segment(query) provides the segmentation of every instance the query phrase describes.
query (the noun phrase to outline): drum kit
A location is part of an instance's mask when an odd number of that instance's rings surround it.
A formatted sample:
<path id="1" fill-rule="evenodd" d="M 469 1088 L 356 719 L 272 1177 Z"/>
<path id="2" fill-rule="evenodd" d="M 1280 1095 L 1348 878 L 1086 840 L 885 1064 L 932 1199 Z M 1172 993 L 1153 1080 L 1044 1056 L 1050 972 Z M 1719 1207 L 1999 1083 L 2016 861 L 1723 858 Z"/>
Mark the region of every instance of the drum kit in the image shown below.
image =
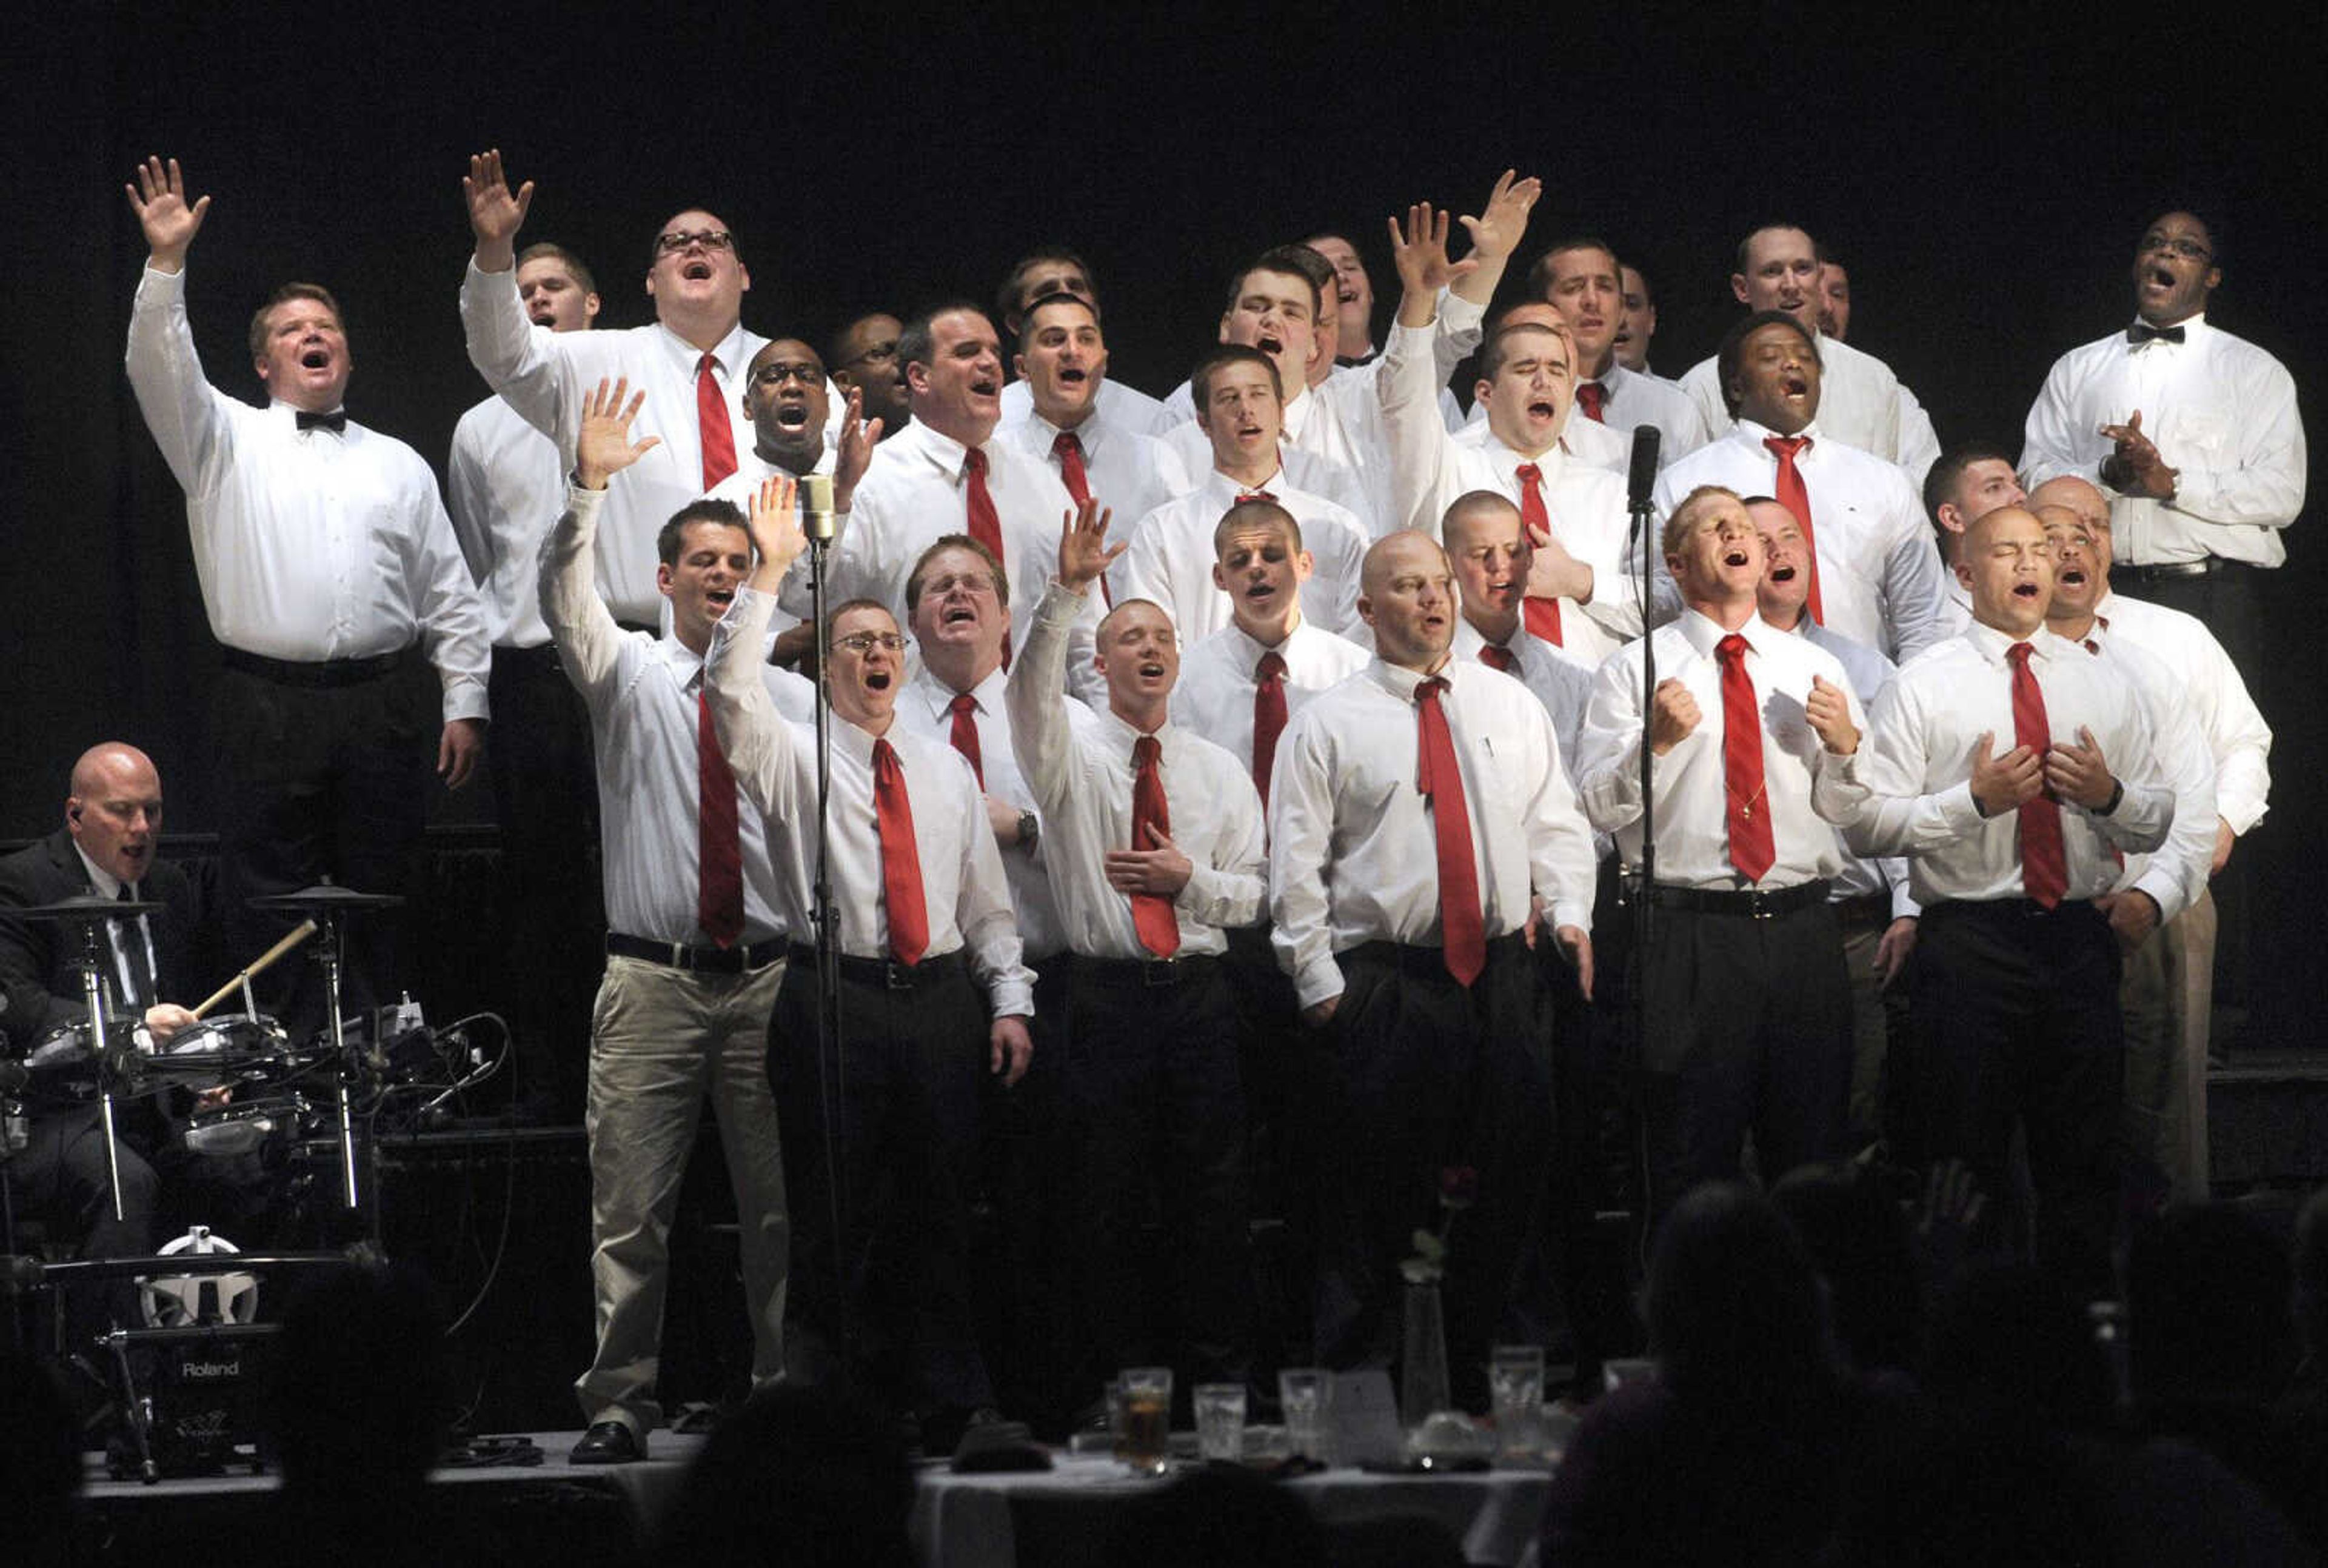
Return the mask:
<path id="1" fill-rule="evenodd" d="M 165 906 L 87 895 L 9 912 L 19 920 L 57 923 L 76 944 L 86 1011 L 82 1019 L 51 1031 L 18 1065 L 22 1081 L 7 1096 L 36 1110 L 99 1105 L 104 1128 L 115 1217 L 124 1217 L 116 1138 L 118 1104 L 174 1087 L 192 1092 L 195 1104 L 183 1130 L 188 1148 L 201 1154 L 248 1153 L 278 1134 L 305 1135 L 327 1123 L 337 1144 L 343 1203 L 349 1211 L 360 1207 L 358 1106 L 378 1084 L 387 1059 L 347 1033 L 342 1013 L 343 934 L 348 917 L 399 906 L 403 900 L 325 884 L 251 901 L 251 907 L 300 916 L 300 924 L 192 1009 L 196 1022 L 161 1038 L 143 1022 L 108 1010 L 104 991 L 107 924 L 162 912 Z M 279 1021 L 258 1010 L 250 988 L 252 980 L 294 950 L 320 936 L 309 953 L 322 972 L 328 1026 L 310 1041 L 294 1042 Z M 213 1009 L 239 995 L 242 1011 L 212 1015 Z"/>
<path id="2" fill-rule="evenodd" d="M 421 1048 L 408 1037 L 385 1041 L 343 1020 L 343 939 L 347 921 L 403 902 L 326 884 L 250 903 L 300 920 L 290 932 L 192 1010 L 194 1023 L 163 1034 L 106 1006 L 108 923 L 163 912 L 164 905 L 84 896 L 7 912 L 17 920 L 55 923 L 76 947 L 86 1018 L 52 1032 L 16 1063 L 0 1059 L 0 1168 L 22 1147 L 26 1113 L 98 1107 L 105 1133 L 111 1199 L 117 1218 L 124 1216 L 115 1113 L 131 1103 L 174 1090 L 192 1098 L 192 1111 L 176 1118 L 189 1150 L 224 1158 L 292 1148 L 305 1165 L 335 1164 L 340 1202 L 366 1237 L 344 1251 L 239 1253 L 223 1242 L 216 1257 L 112 1259 L 62 1263 L 0 1256 L 0 1297 L 94 1286 L 131 1276 L 145 1292 L 202 1282 L 230 1262 L 255 1296 L 258 1279 L 284 1268 L 339 1267 L 379 1254 L 378 1205 L 359 1172 L 370 1169 L 371 1127 L 388 1088 L 439 1091 L 433 1106 L 491 1074 L 493 1065 L 468 1077 L 452 1067 L 435 1044 Z M 116 1328 L 98 1342 L 117 1370 L 128 1446 L 117 1474 L 198 1473 L 213 1469 L 242 1434 L 202 1400 L 178 1413 L 183 1433 L 161 1419 L 170 1402 L 157 1398 L 152 1365 L 133 1366 L 132 1353 L 198 1358 L 202 1378 L 216 1383 L 228 1339 L 273 1334 L 275 1325 L 241 1321 L 162 1323 L 150 1314 L 146 1327 Z M 307 956 L 319 967 L 329 1024 L 303 1042 L 256 1006 L 250 981 L 293 951 L 312 942 Z M 213 1011 L 238 998 L 240 1011 Z"/>

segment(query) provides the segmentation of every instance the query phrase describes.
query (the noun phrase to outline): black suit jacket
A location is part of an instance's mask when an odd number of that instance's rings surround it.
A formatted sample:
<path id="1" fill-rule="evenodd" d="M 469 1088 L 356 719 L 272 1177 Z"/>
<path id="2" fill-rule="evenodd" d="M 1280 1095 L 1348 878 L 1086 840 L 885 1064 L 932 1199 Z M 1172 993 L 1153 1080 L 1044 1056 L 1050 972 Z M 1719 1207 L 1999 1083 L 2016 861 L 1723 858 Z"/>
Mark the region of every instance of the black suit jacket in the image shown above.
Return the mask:
<path id="1" fill-rule="evenodd" d="M 0 1021 L 11 1054 L 23 1054 L 56 1027 L 84 1018 L 79 943 L 56 923 L 19 920 L 7 910 L 52 903 L 93 890 L 70 833 L 62 829 L 0 861 L 0 985 L 7 1003 Z M 148 919 L 154 943 L 157 999 L 190 1004 L 200 998 L 196 944 L 201 926 L 200 896 L 181 869 L 156 859 L 140 886 L 144 897 L 166 906 Z"/>

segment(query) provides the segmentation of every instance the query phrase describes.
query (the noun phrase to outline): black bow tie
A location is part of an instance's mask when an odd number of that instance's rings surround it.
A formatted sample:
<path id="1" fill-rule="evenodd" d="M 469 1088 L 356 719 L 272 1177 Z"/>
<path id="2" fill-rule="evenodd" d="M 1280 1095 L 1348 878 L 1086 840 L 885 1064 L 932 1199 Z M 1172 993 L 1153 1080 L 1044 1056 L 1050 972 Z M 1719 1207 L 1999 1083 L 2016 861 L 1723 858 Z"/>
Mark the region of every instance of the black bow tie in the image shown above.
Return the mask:
<path id="1" fill-rule="evenodd" d="M 2182 324 L 2157 327 L 2138 321 L 2127 328 L 2127 341 L 2130 345 L 2138 346 L 2154 340 L 2180 344 L 2185 341 L 2185 330 Z"/>
<path id="2" fill-rule="evenodd" d="M 319 413 L 299 410 L 295 415 L 297 431 L 302 433 L 321 427 L 343 436 L 348 418 L 343 410 L 328 413 Z"/>

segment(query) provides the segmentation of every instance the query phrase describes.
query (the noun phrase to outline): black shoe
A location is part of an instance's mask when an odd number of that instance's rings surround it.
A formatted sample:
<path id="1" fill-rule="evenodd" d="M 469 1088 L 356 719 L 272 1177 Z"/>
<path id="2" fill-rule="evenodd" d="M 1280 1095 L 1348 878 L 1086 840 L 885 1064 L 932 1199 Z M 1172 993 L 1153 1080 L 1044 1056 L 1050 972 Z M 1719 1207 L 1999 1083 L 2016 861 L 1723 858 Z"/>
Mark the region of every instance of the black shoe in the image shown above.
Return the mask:
<path id="1" fill-rule="evenodd" d="M 593 1422 L 570 1451 L 568 1462 L 577 1464 L 609 1464 L 632 1462 L 646 1458 L 645 1443 L 627 1423 L 610 1419 Z"/>

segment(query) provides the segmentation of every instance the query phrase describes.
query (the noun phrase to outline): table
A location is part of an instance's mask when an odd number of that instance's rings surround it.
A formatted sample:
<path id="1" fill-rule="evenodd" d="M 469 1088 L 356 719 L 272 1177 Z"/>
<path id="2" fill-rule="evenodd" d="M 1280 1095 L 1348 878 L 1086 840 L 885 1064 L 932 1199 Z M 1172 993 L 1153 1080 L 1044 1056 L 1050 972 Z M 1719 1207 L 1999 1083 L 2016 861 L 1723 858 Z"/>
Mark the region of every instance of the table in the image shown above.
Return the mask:
<path id="1" fill-rule="evenodd" d="M 1551 1479 L 1549 1470 L 1509 1469 L 1430 1476 L 1387 1475 L 1351 1469 L 1337 1469 L 1285 1482 L 1323 1522 L 1341 1523 L 1393 1513 L 1425 1514 L 1446 1526 L 1470 1562 L 1527 1567 L 1536 1562 L 1536 1543 Z M 919 1560 L 930 1568 L 1017 1568 L 1017 1535 L 1012 1504 L 1132 1498 L 1168 1482 L 1134 1477 L 1122 1464 L 1105 1457 L 1056 1455 L 1053 1471 L 962 1476 L 934 1465 L 920 1475 L 910 1527 Z"/>

